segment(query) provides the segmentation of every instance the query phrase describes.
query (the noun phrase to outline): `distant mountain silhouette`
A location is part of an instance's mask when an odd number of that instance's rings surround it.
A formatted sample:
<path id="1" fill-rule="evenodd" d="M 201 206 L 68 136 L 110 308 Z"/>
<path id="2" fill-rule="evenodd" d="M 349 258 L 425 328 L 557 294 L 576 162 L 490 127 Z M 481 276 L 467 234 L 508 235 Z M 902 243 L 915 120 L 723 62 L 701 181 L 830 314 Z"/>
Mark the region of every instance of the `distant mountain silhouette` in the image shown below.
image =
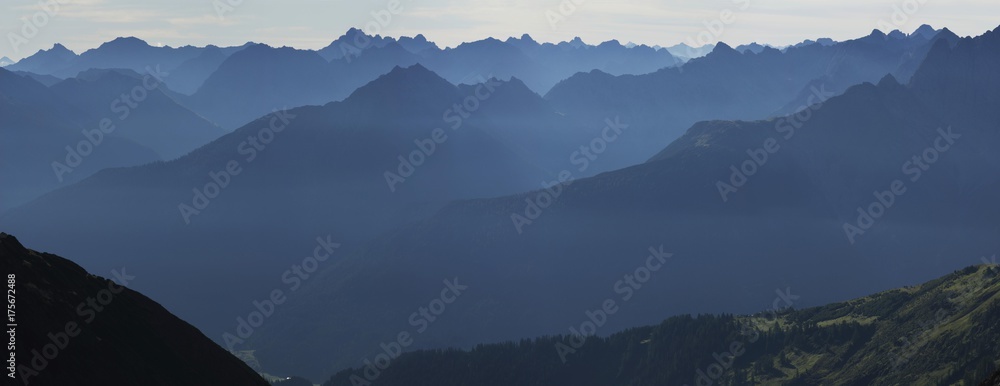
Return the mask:
<path id="1" fill-rule="evenodd" d="M 15 71 L 25 71 L 39 74 L 50 75 L 54 75 L 68 70 L 73 62 L 79 59 L 76 54 L 57 42 L 50 50 L 40 50 L 36 53 L 19 61 L 15 64 L 9 66 L 8 70 Z M 76 75 L 74 73 L 69 75 Z"/>
<path id="2" fill-rule="evenodd" d="M 627 47 L 616 41 L 608 41 L 596 46 L 586 44 L 577 37 L 572 42 L 552 43 L 539 43 L 526 34 L 518 38 L 509 38 L 504 41 L 492 38 L 461 44 L 454 48 L 441 49 L 421 35 L 396 39 L 390 37 L 370 36 L 357 29 L 352 29 L 328 46 L 318 51 L 321 56 L 330 61 L 337 61 L 364 57 L 371 51 L 397 44 L 427 67 L 453 83 L 470 83 L 474 77 L 495 76 L 502 79 L 517 77 L 536 92 L 543 93 L 559 81 L 577 72 L 597 69 L 614 74 L 643 74 L 679 64 L 668 52 L 645 46 Z"/>
<path id="3" fill-rule="evenodd" d="M 25 71 L 13 71 L 15 74 L 30 78 L 42 84 L 47 87 L 50 87 L 55 84 L 63 80 L 64 79 L 59 78 L 49 75 L 42 75 L 29 72 Z"/>
<path id="4" fill-rule="evenodd" d="M 308 105 L 321 105 L 334 101 L 342 100 L 359 87 L 398 66 L 407 66 L 418 62 L 417 57 L 393 41 L 380 47 L 368 48 L 363 55 L 350 61 L 344 60 L 328 62 L 315 52 L 284 47 L 275 48 L 259 44 L 228 57 L 185 104 L 226 128 L 235 128 L 275 109 Z"/>
<path id="5" fill-rule="evenodd" d="M 78 55 L 58 44 L 49 50 L 43 50 L 11 66 L 11 70 L 68 78 L 90 69 L 128 69 L 142 74 L 152 65 L 171 75 L 164 80 L 172 90 L 191 97 L 181 97 L 178 101 L 226 129 L 234 129 L 275 108 L 320 105 L 343 99 L 355 89 L 398 66 L 408 66 L 419 62 L 453 83 L 476 83 L 491 77 L 505 80 L 516 77 L 537 93 L 544 93 L 558 82 L 580 71 L 600 70 L 613 74 L 644 74 L 680 63 L 668 52 L 645 46 L 626 47 L 614 40 L 594 46 L 585 44 L 578 38 L 571 42 L 539 44 L 527 35 L 502 41 L 490 38 L 442 50 L 423 36 L 395 38 L 369 35 L 353 28 L 324 48 L 316 51 L 276 48 L 251 43 L 238 47 L 155 47 L 135 37 L 118 38 Z M 250 47 L 252 52 L 240 52 Z"/>
<path id="6" fill-rule="evenodd" d="M 754 42 L 755 43 L 740 45 L 735 48 L 736 51 L 744 54 L 749 52 L 751 53 L 758 54 L 762 52 L 767 47 L 775 48 L 769 45 L 762 45 L 758 43 Z"/>
<path id="7" fill-rule="evenodd" d="M 177 73 L 165 78 L 166 83 L 176 90 L 186 94 L 191 94 L 222 61 L 218 56 L 226 57 L 247 46 L 219 48 L 214 46 L 202 47 L 187 46 L 176 48 L 166 46 L 162 47 L 155 47 L 140 39 L 132 37 L 121 37 L 105 43 L 100 46 L 77 55 L 58 43 L 51 50 L 42 50 L 10 66 L 9 70 L 30 72 L 42 75 L 51 75 L 61 78 L 75 77 L 78 73 L 91 69 L 127 69 L 140 73 L 148 72 L 148 67 L 158 68 L 167 73 L 171 73 L 177 68 Z"/>
<path id="8" fill-rule="evenodd" d="M 420 54 L 427 50 L 433 51 L 439 49 L 436 44 L 427 40 L 421 33 L 413 37 L 408 37 L 404 36 L 399 38 L 397 42 L 408 51 L 415 54 Z"/>
<path id="9" fill-rule="evenodd" d="M 669 68 L 645 75 L 615 77 L 599 71 L 577 74 L 561 82 L 545 95 L 557 110 L 582 121 L 599 121 L 608 116 L 620 115 L 622 119 L 632 123 L 632 132 L 602 155 L 602 164 L 614 169 L 628 166 L 642 161 L 676 138 L 695 122 L 711 119 L 759 119 L 774 115 L 789 114 L 842 92 L 851 86 L 863 82 L 876 82 L 886 74 L 893 73 L 905 82 L 934 42 L 917 36 L 900 39 L 892 39 L 873 35 L 828 46 L 816 44 L 781 51 L 765 47 L 759 54 L 741 53 L 724 43 L 719 43 L 707 56 L 689 61 L 680 68 Z M 942 39 L 955 40 L 950 32 L 942 32 Z"/>
<path id="10" fill-rule="evenodd" d="M 644 263 L 651 251 L 675 255 L 601 331 L 614 331 L 680 313 L 753 312 L 749 305 L 770 301 L 776 287 L 803 294 L 803 305 L 815 305 L 912 283 L 976 261 L 983 251 L 1000 250 L 995 219 L 1000 213 L 991 192 L 1000 187 L 1000 164 L 991 150 L 1000 146 L 993 105 L 1000 80 L 983 76 L 999 65 L 996 31 L 973 39 L 963 39 L 952 49 L 946 41 L 939 41 L 908 87 L 888 75 L 877 84 L 861 84 L 828 101 L 797 128 L 784 117 L 761 121 L 701 121 L 647 163 L 572 182 L 555 198 L 543 190 L 497 198 L 455 202 L 428 219 L 384 235 L 337 266 L 329 268 L 252 339 L 259 360 L 267 366 L 312 376 L 357 362 L 359 352 L 375 355 L 380 341 L 387 342 L 406 325 L 407 316 L 439 288 L 442 279 L 458 277 L 470 290 L 421 336 L 414 347 L 468 347 L 477 342 L 499 341 L 564 332 L 613 292 L 614 283 Z M 858 224 L 858 207 L 869 208 L 898 178 L 907 187 L 862 235 L 846 233 L 845 224 Z M 734 180 L 732 169 L 752 161 L 770 139 L 780 147 L 723 203 L 718 182 Z M 908 160 L 949 143 L 930 168 L 915 172 Z M 308 343 L 288 344 L 284 333 L 294 323 L 296 336 L 309 336 Z M 741 55 L 723 47 L 707 57 Z M 379 283 L 397 283 L 398 291 L 385 292 Z M 349 332 L 359 330 L 384 332 L 362 337 Z M 984 101 L 959 107 L 976 95 Z M 513 215 L 521 215 L 520 230 Z"/>
<path id="11" fill-rule="evenodd" d="M 273 48 L 263 44 L 256 44 L 234 54 L 221 63 L 216 71 L 209 76 L 198 90 L 190 99 L 188 106 L 229 130 L 244 125 L 253 119 L 276 109 L 309 105 L 321 105 L 336 99 L 329 96 L 337 85 L 327 62 L 314 52 L 285 47 Z"/>
<path id="12" fill-rule="evenodd" d="M 520 82 L 491 80 L 487 84 L 455 86 L 418 64 L 407 68 L 397 68 L 354 92 L 342 102 L 293 109 L 275 116 L 264 116 L 176 160 L 137 167 L 105 170 L 82 182 L 57 191 L 11 211 L 0 219 L 0 223 L 50 250 L 92 256 L 81 263 L 94 266 L 113 261 L 127 261 L 136 268 L 155 269 L 158 275 L 146 281 L 147 291 L 218 338 L 230 326 L 231 316 L 244 312 L 247 296 L 287 267 L 285 257 L 291 245 L 302 244 L 301 234 L 329 235 L 348 249 L 395 227 L 425 218 L 452 200 L 486 197 L 534 189 L 558 178 L 554 171 L 570 167 L 567 157 L 580 142 L 559 143 L 563 148 L 545 148 L 546 141 L 561 135 L 600 129 L 578 130 L 574 122 L 553 112 L 544 100 Z M 454 106 L 477 94 L 488 93 L 478 109 L 459 121 Z M 106 251 L 107 228 L 89 227 L 95 217 L 112 227 L 119 238 L 114 251 Z M 240 273 L 212 280 L 202 274 L 221 271 L 231 264 L 241 264 Z M 203 189 L 217 179 L 227 187 L 216 197 L 206 200 Z M 165 233 L 192 241 L 165 245 L 149 250 L 150 243 L 160 244 Z M 218 177 L 231 161 L 240 166 L 238 175 Z M 271 121 L 287 126 L 278 132 L 266 133 Z M 521 134 L 544 127 L 548 134 L 530 137 Z M 185 215 L 179 208 L 183 203 L 199 213 Z M 42 236 L 63 230 L 68 236 L 56 238 Z M 434 142 L 436 128 L 448 139 Z M 168 284 L 183 279 L 186 290 Z M 191 271 L 189 264 L 199 264 L 204 270 Z M 143 259 L 133 259 L 141 250 Z M 251 137 L 260 150 L 249 143 Z"/>
<path id="13" fill-rule="evenodd" d="M 5 67 L 15 63 L 14 61 L 9 58 L 5 56 L 1 58 L 0 59 L 0 67 Z"/>
<path id="14" fill-rule="evenodd" d="M 680 43 L 672 46 L 664 48 L 674 56 L 685 62 L 695 58 L 703 57 L 712 51 L 715 45 L 711 44 L 706 44 L 699 47 L 692 47 L 685 43 Z"/>
<path id="15" fill-rule="evenodd" d="M 46 192 L 82 179 L 103 168 L 138 165 L 160 159 L 154 151 L 133 141 L 114 134 L 92 134 L 93 142 L 80 131 L 100 130 L 98 125 L 85 125 L 84 122 L 96 122 L 90 114 L 79 109 L 31 78 L 0 68 L 0 133 L 4 140 L 0 142 L 0 180 L 5 181 L 0 187 L 0 212 L 29 201 Z M 55 161 L 72 170 L 53 167 Z M 89 152 L 84 158 L 79 151 Z M 104 99 L 104 103 L 110 103 L 110 99 Z M 99 139 L 100 145 L 93 146 Z M 101 111 L 109 105 L 104 104 Z"/>
<path id="16" fill-rule="evenodd" d="M 242 362 L 210 340 L 197 329 L 173 315 L 154 301 L 128 288 L 151 274 L 121 266 L 108 274 L 114 281 L 92 274 L 70 261 L 58 256 L 27 249 L 13 236 L 0 232 L 0 259 L 3 263 L 5 275 L 15 275 L 16 301 L 17 380 L 8 384 L 51 385 L 87 384 L 116 385 L 214 385 L 231 384 L 263 386 L 269 384 Z"/>
<path id="17" fill-rule="evenodd" d="M 542 77 L 536 84 L 526 81 L 529 87 L 540 93 L 545 93 L 559 81 L 579 72 L 587 72 L 595 69 L 617 75 L 650 73 L 666 67 L 677 66 L 680 62 L 668 52 L 643 45 L 627 47 L 614 40 L 608 41 L 595 46 L 583 44 L 578 45 L 545 43 L 539 44 L 526 34 L 519 39 L 509 38 L 506 43 L 515 45 L 533 60 L 542 66 Z M 513 74 L 519 78 L 529 79 L 530 74 Z"/>
<path id="18" fill-rule="evenodd" d="M 183 94 L 188 95 L 194 94 L 202 85 L 209 76 L 216 71 L 221 64 L 231 55 L 223 49 L 215 46 L 207 46 L 200 55 L 183 62 L 171 70 L 167 83 L 174 90 Z"/>
<path id="19" fill-rule="evenodd" d="M 930 40 L 936 35 L 938 31 L 931 26 L 926 24 L 923 24 L 915 30 L 912 34 L 915 35 L 919 35 L 926 39 Z"/>
<path id="20" fill-rule="evenodd" d="M 819 44 L 825 46 L 830 46 L 838 43 L 832 39 L 828 38 L 820 38 L 815 40 L 807 39 L 801 42 L 785 48 L 797 48 L 814 44 Z"/>
<path id="21" fill-rule="evenodd" d="M 245 343 L 267 369 L 319 379 L 356 362 L 407 327 L 411 313 L 441 291 L 442 279 L 456 278 L 470 290 L 421 336 L 413 348 L 454 347 L 563 332 L 616 290 L 616 282 L 654 256 L 675 255 L 599 333 L 658 322 L 677 313 L 756 312 L 779 289 L 792 288 L 805 305 L 824 304 L 936 277 L 998 247 L 994 192 L 1000 187 L 1000 164 L 993 150 L 1000 146 L 1000 94 L 998 32 L 962 39 L 943 29 L 928 39 L 925 33 L 874 33 L 861 39 L 741 53 L 723 42 L 679 68 L 659 65 L 675 58 L 662 49 L 608 42 L 593 47 L 580 40 L 542 45 L 529 37 L 481 40 L 445 50 L 421 41 L 378 37 L 350 56 L 335 57 L 336 43 L 323 53 L 254 44 L 228 54 L 191 97 L 164 89 L 160 109 L 237 129 L 175 160 L 105 170 L 1 214 L 0 224 L 45 249 L 78 256 L 88 268 L 124 263 L 154 273 L 138 285 L 217 340 L 253 307 L 255 295 L 288 284 L 280 274 L 316 248 L 336 241 L 344 246 Z M 103 82 L 136 80 L 120 70 L 81 71 L 52 88 L 0 68 L 0 130 L 4 130 L 3 180 L 34 188 L 10 205 L 19 205 L 53 187 L 51 161 L 65 158 L 63 147 L 40 153 L 42 143 L 77 144 L 83 124 L 105 109 L 78 96 L 70 104 L 55 91 L 85 89 L 104 96 Z M 115 134 L 84 164 L 89 167 L 129 166 L 152 150 Z M 845 224 L 861 223 L 857 208 L 872 205 L 896 178 L 908 187 L 864 234 L 845 235 Z M 209 49 L 174 51 L 168 59 L 197 78 L 221 58 Z M 613 120 L 627 123 L 628 131 L 601 152 L 593 167 L 578 168 L 579 150 L 600 144 Z M 30 57 L 23 72 L 81 58 L 59 46 Z M 146 44 L 123 38 L 100 52 L 150 51 Z M 936 153 L 933 167 L 899 170 L 909 159 Z M 541 97 L 538 88 L 569 75 Z M 739 187 L 720 197 L 720 181 Z M 769 140 L 781 147 L 760 160 Z M 571 76 L 567 69 L 599 66 Z M 568 185 L 550 186 L 568 172 Z"/>
<path id="22" fill-rule="evenodd" d="M 115 133 L 153 150 L 163 159 L 174 159 L 224 134 L 222 129 L 180 105 L 169 96 L 169 89 L 150 74 L 141 75 L 130 70 L 89 70 L 80 73 L 77 77 L 64 80 L 52 86 L 51 91 L 81 111 L 90 112 L 91 118 L 80 123 L 88 127 L 98 127 L 102 119 L 112 119 L 116 126 Z M 142 99 L 129 102 L 122 101 L 122 95 L 139 95 Z"/>
<path id="23" fill-rule="evenodd" d="M 377 35 L 373 36 L 365 34 L 362 30 L 355 28 L 350 28 L 346 33 L 338 38 L 322 49 L 316 51 L 321 57 L 328 61 L 338 60 L 343 59 L 347 56 L 354 56 L 358 51 L 362 51 L 367 48 L 380 48 L 391 42 L 395 42 L 394 38 Z"/>

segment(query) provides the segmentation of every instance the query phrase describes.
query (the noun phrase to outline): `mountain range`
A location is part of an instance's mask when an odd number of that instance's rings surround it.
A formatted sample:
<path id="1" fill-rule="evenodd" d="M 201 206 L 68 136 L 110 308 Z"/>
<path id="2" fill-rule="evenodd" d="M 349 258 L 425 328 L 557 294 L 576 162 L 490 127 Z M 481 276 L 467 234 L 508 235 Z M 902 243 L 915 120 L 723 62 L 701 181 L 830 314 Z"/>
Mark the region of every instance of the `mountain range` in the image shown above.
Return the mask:
<path id="1" fill-rule="evenodd" d="M 85 265 L 96 267 L 133 260 L 135 269 L 160 271 L 160 281 L 147 280 L 142 288 L 164 302 L 183 317 L 218 332 L 245 307 L 246 293 L 252 293 L 287 268 L 288 246 L 311 240 L 298 237 L 303 234 L 334 235 L 338 242 L 353 248 L 390 229 L 428 216 L 449 201 L 536 189 L 554 178 L 547 171 L 565 167 L 572 148 L 550 154 L 541 152 L 556 147 L 545 140 L 580 137 L 581 125 L 548 109 L 545 101 L 519 81 L 489 80 L 482 85 L 454 86 L 420 65 L 396 69 L 359 89 L 344 101 L 283 111 L 259 119 L 178 159 L 135 167 L 104 170 L 80 183 L 61 189 L 5 213 L 3 226 L 25 234 L 24 239 L 60 253 L 73 252 L 85 257 Z M 95 216 L 105 219 L 124 237 L 113 252 L 106 251 L 107 228 L 87 227 Z M 476 94 L 483 96 L 480 107 L 463 119 L 461 113 L 449 110 Z M 150 244 L 159 244 L 165 233 L 203 241 L 165 245 L 149 251 Z M 55 240 L 41 236 L 42 230 L 76 235 Z M 183 278 L 187 285 L 185 290 L 170 289 L 169 282 Z M 541 128 L 551 131 L 543 136 L 525 137 L 521 134 Z M 219 277 L 234 264 L 245 265 L 244 269 Z M 294 200 L 287 200 L 288 190 L 303 192 Z M 204 270 L 191 271 L 186 264 L 199 264 Z M 203 312 L 210 303 L 215 311 L 211 317 Z M 138 261 L 132 257 L 141 251 L 146 257 Z M 386 95 L 394 95 L 387 105 Z"/>
<path id="2" fill-rule="evenodd" d="M 426 220 L 390 232 L 328 267 L 277 315 L 251 338 L 259 360 L 286 371 L 311 376 L 358 361 L 356 355 L 339 356 L 330 346 L 374 354 L 379 344 L 407 326 L 407 316 L 439 287 L 442 279 L 457 277 L 475 289 L 423 336 L 416 347 L 468 347 L 478 342 L 510 340 L 528 336 L 561 333 L 608 294 L 617 280 L 646 260 L 648 247 L 676 258 L 605 328 L 617 330 L 685 313 L 748 312 L 775 288 L 794 288 L 812 304 L 823 304 L 931 278 L 942 270 L 962 268 L 976 257 L 999 249 L 994 219 L 1000 211 L 988 194 L 1000 184 L 998 162 L 983 162 L 983 155 L 1000 144 L 992 107 L 998 89 L 991 69 L 1000 62 L 997 31 L 975 38 L 961 39 L 953 49 L 946 40 L 938 41 L 908 86 L 888 75 L 877 84 L 865 83 L 808 110 L 811 116 L 795 125 L 789 116 L 760 121 L 706 121 L 693 126 L 686 134 L 645 163 L 573 182 L 556 194 L 553 189 L 451 203 Z M 946 142 L 955 146 L 925 170 L 906 161 Z M 310 342 L 288 345 L 283 337 L 293 324 L 296 336 L 311 336 Z M 891 208 L 872 218 L 867 209 L 892 197 Z M 381 283 L 409 283 L 404 291 L 384 292 Z M 886 194 L 897 179 L 905 191 Z M 363 324 L 365 331 L 383 331 L 366 337 L 355 333 Z M 739 178 L 736 167 L 755 171 Z M 719 187 L 723 182 L 740 187 L 733 191 Z"/>
<path id="3" fill-rule="evenodd" d="M 0 68 L 0 132 L 5 140 L 0 143 L 0 179 L 6 182 L 0 188 L 0 193 L 4 198 L 0 203 L 0 211 L 25 203 L 49 191 L 82 179 L 88 175 L 104 168 L 135 165 L 159 159 L 158 155 L 151 149 L 127 138 L 101 132 L 98 126 L 86 127 L 80 123 L 93 121 L 94 117 L 72 105 L 45 86 L 30 78 Z M 92 142 L 83 132 L 92 133 L 95 129 Z M 81 150 L 88 154 L 85 160 L 80 154 Z M 55 162 L 66 167 L 61 169 Z M 99 141 L 99 148 L 93 145 Z"/>
<path id="4" fill-rule="evenodd" d="M 222 135 L 225 131 L 177 103 L 172 92 L 153 74 L 141 75 L 130 70 L 90 70 L 82 72 L 76 77 L 58 81 L 50 86 L 38 82 L 37 78 L 0 69 L 0 94 L 3 98 L 0 107 L 4 112 L 0 129 L 5 135 L 0 166 L 0 175 L 9 183 L 0 188 L 5 198 L 0 206 L 0 212 L 29 201 L 47 192 L 80 180 L 99 170 L 111 167 L 133 166 L 159 160 L 176 158 Z"/>
<path id="5" fill-rule="evenodd" d="M 911 33 L 879 31 L 841 43 L 826 38 L 786 47 L 715 44 L 705 56 L 679 58 L 666 49 L 608 41 L 539 43 L 531 38 L 486 39 L 442 49 L 422 36 L 391 38 L 351 30 L 320 51 L 250 43 L 237 47 L 154 47 L 136 38 L 120 38 L 78 55 L 59 45 L 0 70 L 0 180 L 0 226 L 34 246 L 78 259 L 83 268 L 98 272 L 124 266 L 144 278 L 134 286 L 265 372 L 324 379 L 345 368 L 329 384 L 342 384 L 407 331 L 413 340 L 403 351 L 434 350 L 401 357 L 380 382 L 420 379 L 429 382 L 519 381 L 523 374 L 550 378 L 578 368 L 580 384 L 661 384 L 704 364 L 704 356 L 677 358 L 676 336 L 729 337 L 778 293 L 798 307 L 833 305 L 786 313 L 765 333 L 768 346 L 753 352 L 726 378 L 734 383 L 767 379 L 775 384 L 809 384 L 847 378 L 855 383 L 937 379 L 955 382 L 986 378 L 988 349 L 967 339 L 933 341 L 960 364 L 914 362 L 902 378 L 880 373 L 868 359 L 913 327 L 888 310 L 926 315 L 946 291 L 985 273 L 971 269 L 931 284 L 843 303 L 849 299 L 933 279 L 996 252 L 999 208 L 991 194 L 1000 186 L 1000 162 L 992 151 L 1000 145 L 1000 29 L 969 38 L 924 26 Z M 606 308 L 604 300 L 629 294 L 601 326 L 577 365 L 538 372 L 527 360 L 552 361 L 550 346 Z M 278 288 L 289 296 L 249 333 L 240 334 L 242 323 Z M 956 331 L 995 333 L 986 323 L 954 324 Z M 968 314 L 993 315 L 995 308 L 968 307 Z M 542 336 L 534 341 L 473 346 Z M 427 362 L 440 378 L 425 376 Z"/>

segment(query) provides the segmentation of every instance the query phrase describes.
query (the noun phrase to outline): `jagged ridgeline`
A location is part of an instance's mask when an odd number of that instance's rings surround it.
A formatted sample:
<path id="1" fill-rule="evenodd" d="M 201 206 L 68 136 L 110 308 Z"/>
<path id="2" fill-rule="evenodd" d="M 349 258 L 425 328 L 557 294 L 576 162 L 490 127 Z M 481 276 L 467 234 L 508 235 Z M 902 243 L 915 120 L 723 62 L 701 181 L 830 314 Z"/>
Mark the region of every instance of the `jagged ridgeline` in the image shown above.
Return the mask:
<path id="1" fill-rule="evenodd" d="M 473 350 L 431 350 L 404 354 L 385 369 L 349 369 L 336 374 L 325 386 L 366 384 L 374 373 L 378 385 L 603 385 L 977 385 L 995 371 L 1000 354 L 1000 268 L 986 265 L 966 269 L 921 285 L 892 290 L 841 303 L 800 310 L 780 310 L 751 315 L 712 315 L 672 317 L 655 326 L 634 328 L 606 337 L 590 337 L 581 345 L 568 335 L 476 346 Z M 997 376 L 983 384 L 995 385 Z"/>

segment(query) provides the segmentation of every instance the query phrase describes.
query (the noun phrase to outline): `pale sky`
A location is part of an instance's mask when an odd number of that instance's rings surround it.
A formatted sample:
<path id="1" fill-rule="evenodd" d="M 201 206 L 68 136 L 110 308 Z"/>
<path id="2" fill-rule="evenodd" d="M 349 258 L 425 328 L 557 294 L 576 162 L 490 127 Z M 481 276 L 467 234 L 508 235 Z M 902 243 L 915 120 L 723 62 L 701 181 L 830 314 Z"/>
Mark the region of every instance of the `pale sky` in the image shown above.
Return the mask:
<path id="1" fill-rule="evenodd" d="M 865 36 L 883 21 L 908 33 L 925 23 L 938 28 L 947 27 L 961 36 L 977 35 L 1000 26 L 1000 0 L 616 0 L 400 0 L 390 13 L 390 0 L 46 0 L 5 0 L 0 7 L 0 31 L 5 35 L 0 44 L 0 55 L 17 60 L 59 42 L 78 53 L 120 36 L 135 36 L 155 45 L 238 45 L 251 40 L 271 45 L 313 49 L 324 47 L 352 26 L 394 37 L 422 34 L 442 47 L 489 37 L 502 39 L 527 33 L 539 41 L 563 41 L 578 36 L 589 44 L 610 40 L 667 46 L 679 43 L 714 43 L 721 40 L 732 45 L 755 42 L 785 45 L 823 36 L 841 40 Z M 42 3 L 59 5 L 51 14 L 43 12 Z M 391 19 L 377 19 L 372 13 L 391 14 Z M 727 10 L 732 12 L 726 19 L 729 23 L 723 23 L 720 14 Z M 894 6 L 901 10 L 893 23 Z M 224 6 L 221 18 L 215 5 Z M 725 27 L 710 29 L 705 24 Z M 549 20 L 558 15 L 554 24 Z"/>

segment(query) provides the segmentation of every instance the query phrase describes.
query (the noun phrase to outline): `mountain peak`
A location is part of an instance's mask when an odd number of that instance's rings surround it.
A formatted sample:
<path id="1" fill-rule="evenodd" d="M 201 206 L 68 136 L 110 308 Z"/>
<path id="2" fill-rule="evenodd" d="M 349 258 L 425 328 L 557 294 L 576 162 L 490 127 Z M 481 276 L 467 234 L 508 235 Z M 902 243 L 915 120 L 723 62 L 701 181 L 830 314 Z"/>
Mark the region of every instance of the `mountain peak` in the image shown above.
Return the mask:
<path id="1" fill-rule="evenodd" d="M 43 50 L 43 51 L 52 52 L 60 52 L 73 53 L 73 52 L 60 43 L 55 43 L 51 49 L 47 50 Z"/>
<path id="2" fill-rule="evenodd" d="M 408 74 L 421 74 L 418 76 L 424 76 L 428 75 L 437 77 L 437 74 L 436 74 L 419 63 L 417 63 L 407 67 L 396 65 L 386 76 L 402 76 Z"/>
<path id="3" fill-rule="evenodd" d="M 878 82 L 877 86 L 881 88 L 886 87 L 897 87 L 901 85 L 895 77 L 891 74 L 887 74 Z"/>
<path id="4" fill-rule="evenodd" d="M 450 93 L 455 90 L 455 86 L 422 65 L 418 63 L 407 67 L 395 66 L 392 70 L 354 91 L 345 101 L 364 101 L 381 100 L 391 97 L 399 99 L 408 94 L 441 93 L 446 92 Z"/>
<path id="5" fill-rule="evenodd" d="M 878 29 L 873 29 L 869 36 L 870 37 L 880 38 L 883 39 L 887 37 L 885 33 Z"/>
<path id="6" fill-rule="evenodd" d="M 525 33 L 520 38 L 521 41 L 527 43 L 537 43 L 529 34 Z"/>
<path id="7" fill-rule="evenodd" d="M 943 28 L 937 32 L 936 37 L 941 37 L 952 38 L 956 40 L 961 38 L 958 35 L 951 31 L 947 28 Z M 998 30 L 1000 30 L 1000 27 L 998 27 Z"/>
<path id="8" fill-rule="evenodd" d="M 569 42 L 568 43 L 572 46 L 576 48 L 583 47 L 581 46 L 586 46 L 586 43 L 583 42 L 581 38 L 577 36 Z"/>
<path id="9" fill-rule="evenodd" d="M 150 47 L 147 42 L 138 38 L 134 37 L 119 37 L 111 41 L 105 43 L 100 46 L 100 48 L 109 48 L 113 47 L 130 48 L 139 48 Z"/>
<path id="10" fill-rule="evenodd" d="M 18 253 L 25 252 L 26 248 L 21 244 L 17 238 L 12 235 L 6 233 L 0 232 L 0 249 L 4 250 L 11 253 Z"/>
<path id="11" fill-rule="evenodd" d="M 354 27 L 350 27 L 342 36 L 347 36 L 349 37 L 361 34 L 362 35 L 367 35 L 360 29 Z"/>
<path id="12" fill-rule="evenodd" d="M 923 24 L 914 31 L 910 36 L 917 35 L 922 36 L 928 39 L 932 38 L 938 32 L 931 26 L 927 24 Z"/>
<path id="13" fill-rule="evenodd" d="M 740 54 L 734 48 L 723 42 L 718 42 L 709 54 L 715 56 L 719 55 L 723 55 Z"/>
<path id="14" fill-rule="evenodd" d="M 620 47 L 622 46 L 620 42 L 616 39 L 612 39 L 601 43 L 597 46 L 600 47 Z"/>

